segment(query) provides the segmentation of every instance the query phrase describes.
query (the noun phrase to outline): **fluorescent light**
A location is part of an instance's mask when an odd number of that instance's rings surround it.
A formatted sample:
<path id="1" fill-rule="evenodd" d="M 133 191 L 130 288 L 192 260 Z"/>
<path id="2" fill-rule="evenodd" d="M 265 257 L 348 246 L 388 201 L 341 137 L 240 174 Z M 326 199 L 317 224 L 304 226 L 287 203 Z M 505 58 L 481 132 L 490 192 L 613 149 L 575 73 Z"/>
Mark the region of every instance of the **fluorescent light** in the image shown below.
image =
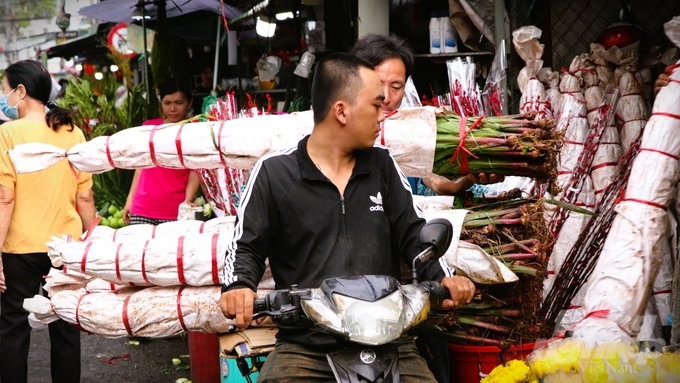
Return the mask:
<path id="1" fill-rule="evenodd" d="M 101 72 L 97 72 L 94 74 L 94 78 L 97 80 L 102 80 L 103 78 L 103 74 Z"/>
<path id="2" fill-rule="evenodd" d="M 110 67 L 110 71 L 113 72 L 115 72 L 119 70 L 119 67 L 117 65 L 113 64 Z"/>
<path id="3" fill-rule="evenodd" d="M 257 20 L 256 25 L 256 30 L 257 34 L 263 37 L 272 37 L 275 32 L 276 24 L 268 22 L 264 16 L 260 16 Z"/>
<path id="4" fill-rule="evenodd" d="M 280 13 L 276 14 L 276 19 L 280 21 L 294 18 L 294 16 L 292 12 L 283 12 L 285 13 Z"/>
<path id="5" fill-rule="evenodd" d="M 140 8 L 136 8 L 133 12 L 131 17 L 132 17 L 133 20 L 140 20 L 145 19 L 147 20 L 151 18 L 152 17 L 148 14 L 145 14 L 143 10 Z"/>

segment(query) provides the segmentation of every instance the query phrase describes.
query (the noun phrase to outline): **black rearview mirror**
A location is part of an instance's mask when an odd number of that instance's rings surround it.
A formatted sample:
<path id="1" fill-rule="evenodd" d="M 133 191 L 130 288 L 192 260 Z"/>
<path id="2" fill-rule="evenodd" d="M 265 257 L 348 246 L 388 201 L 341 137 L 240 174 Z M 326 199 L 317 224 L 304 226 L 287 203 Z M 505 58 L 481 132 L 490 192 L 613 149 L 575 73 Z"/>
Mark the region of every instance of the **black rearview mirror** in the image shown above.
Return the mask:
<path id="1" fill-rule="evenodd" d="M 431 246 L 432 248 L 432 254 L 423 260 L 430 258 L 438 259 L 445 254 L 451 244 L 453 233 L 453 228 L 449 220 L 441 218 L 437 218 L 429 221 L 425 224 L 421 230 L 419 237 L 422 249 L 426 249 Z"/>

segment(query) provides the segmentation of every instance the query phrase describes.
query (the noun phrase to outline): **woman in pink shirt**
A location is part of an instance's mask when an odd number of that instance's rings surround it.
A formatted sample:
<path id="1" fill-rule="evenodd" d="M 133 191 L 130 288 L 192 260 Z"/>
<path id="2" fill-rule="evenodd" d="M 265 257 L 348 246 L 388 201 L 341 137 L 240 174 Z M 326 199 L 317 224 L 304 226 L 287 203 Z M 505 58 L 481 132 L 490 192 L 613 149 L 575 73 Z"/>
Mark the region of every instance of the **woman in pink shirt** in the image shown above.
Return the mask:
<path id="1" fill-rule="evenodd" d="M 199 180 L 196 173 L 187 169 L 170 169 L 158 167 L 135 170 L 135 173 L 125 206 L 122 211 L 124 221 L 128 224 L 150 224 L 157 225 L 164 222 L 177 220 L 179 206 L 183 201 L 193 205 L 193 200 L 199 188 Z M 191 92 L 186 82 L 180 79 L 171 78 L 164 81 L 158 85 L 164 118 L 154 119 L 145 121 L 143 125 L 156 125 L 179 122 L 187 118 L 191 105 Z"/>

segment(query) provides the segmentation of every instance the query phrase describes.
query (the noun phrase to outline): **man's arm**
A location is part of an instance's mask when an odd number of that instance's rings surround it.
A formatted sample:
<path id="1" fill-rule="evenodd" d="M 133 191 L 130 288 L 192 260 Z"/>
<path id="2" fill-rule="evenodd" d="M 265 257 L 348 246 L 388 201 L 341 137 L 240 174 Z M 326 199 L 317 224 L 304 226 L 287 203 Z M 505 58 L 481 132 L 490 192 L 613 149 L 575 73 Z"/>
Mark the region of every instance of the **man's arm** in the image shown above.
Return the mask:
<path id="1" fill-rule="evenodd" d="M 243 330 L 252 322 L 253 308 L 253 301 L 256 296 L 255 292 L 265 269 L 265 263 L 275 232 L 273 225 L 277 222 L 275 206 L 271 195 L 267 172 L 261 160 L 254 168 L 242 199 L 239 209 L 232 242 L 227 248 L 224 272 L 222 294 L 220 300 L 220 306 L 224 315 L 229 318 L 235 318 L 238 329 Z"/>
<path id="2" fill-rule="evenodd" d="M 423 184 L 439 195 L 454 195 L 470 188 L 475 184 L 479 184 L 483 185 L 496 183 L 504 180 L 503 176 L 495 174 L 489 174 L 488 176 L 484 173 L 480 173 L 476 175 L 472 174 L 458 178 L 454 180 L 450 180 L 444 177 L 436 175 L 423 178 Z"/>
<path id="3" fill-rule="evenodd" d="M 389 181 L 388 209 L 392 226 L 392 236 L 397 247 L 407 265 L 411 267 L 414 258 L 420 252 L 419 233 L 424 224 L 421 211 L 414 204 L 408 181 L 397 165 L 393 158 L 389 155 L 392 165 L 386 167 L 389 174 L 384 178 Z M 442 285 L 449 290 L 451 297 L 443 302 L 443 309 L 457 308 L 471 301 L 474 295 L 475 288 L 473 283 L 468 278 L 460 276 L 455 276 L 455 270 L 447 265 L 443 257 L 438 260 L 429 260 L 422 263 L 418 262 L 416 266 L 420 277 L 424 280 L 441 281 Z"/>

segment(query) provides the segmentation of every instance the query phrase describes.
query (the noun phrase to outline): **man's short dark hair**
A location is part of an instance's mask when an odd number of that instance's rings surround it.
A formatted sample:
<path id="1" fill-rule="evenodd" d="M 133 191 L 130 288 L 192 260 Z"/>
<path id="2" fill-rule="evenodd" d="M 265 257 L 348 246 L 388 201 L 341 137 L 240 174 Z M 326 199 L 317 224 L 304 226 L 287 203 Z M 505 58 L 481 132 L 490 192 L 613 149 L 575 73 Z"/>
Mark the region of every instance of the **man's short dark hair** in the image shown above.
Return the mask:
<path id="1" fill-rule="evenodd" d="M 407 79 L 412 74 L 414 63 L 413 53 L 406 41 L 395 36 L 387 36 L 375 34 L 369 34 L 358 40 L 350 52 L 351 53 L 366 60 L 375 66 L 390 58 L 397 58 L 401 59 L 405 66 Z"/>
<path id="2" fill-rule="evenodd" d="M 314 122 L 318 124 L 324 120 L 330 111 L 332 104 L 339 100 L 345 100 L 351 104 L 353 104 L 356 98 L 356 94 L 363 83 L 360 75 L 359 68 L 364 67 L 372 70 L 374 67 L 371 63 L 361 58 L 349 53 L 336 53 L 328 55 L 324 58 L 316 65 L 312 85 L 312 105 L 314 118 Z"/>

